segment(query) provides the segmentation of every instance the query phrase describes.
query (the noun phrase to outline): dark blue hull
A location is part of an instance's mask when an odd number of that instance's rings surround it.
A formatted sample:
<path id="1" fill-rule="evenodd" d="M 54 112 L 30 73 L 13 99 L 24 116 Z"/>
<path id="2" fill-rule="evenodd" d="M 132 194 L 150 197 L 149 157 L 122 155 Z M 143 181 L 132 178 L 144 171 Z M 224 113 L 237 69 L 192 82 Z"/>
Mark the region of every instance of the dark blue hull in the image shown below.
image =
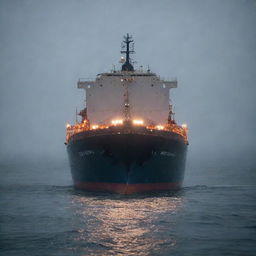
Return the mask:
<path id="1" fill-rule="evenodd" d="M 88 131 L 73 136 L 67 146 L 73 181 L 76 188 L 88 190 L 101 191 L 110 191 L 125 194 L 129 194 L 139 192 L 156 190 L 177 189 L 181 187 L 184 175 L 187 146 L 182 137 L 174 133 L 159 131 L 153 133 L 142 131 L 112 131 L 104 132 Z"/>

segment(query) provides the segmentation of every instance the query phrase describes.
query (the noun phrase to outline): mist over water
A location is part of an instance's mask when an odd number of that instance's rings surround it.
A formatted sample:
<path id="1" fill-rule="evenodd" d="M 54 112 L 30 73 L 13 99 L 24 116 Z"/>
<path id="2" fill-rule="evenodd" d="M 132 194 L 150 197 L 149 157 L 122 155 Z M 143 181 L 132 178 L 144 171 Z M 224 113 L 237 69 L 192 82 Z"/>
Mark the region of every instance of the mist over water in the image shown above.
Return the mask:
<path id="1" fill-rule="evenodd" d="M 0 7 L 0 205 L 0 248 L 5 255 L 189 255 L 254 255 L 256 251 L 255 244 L 256 135 L 256 100 L 256 2 L 252 0 L 145 1 L 63 0 L 44 1 L 34 0 L 0 0 Z M 177 77 L 179 87 L 171 91 L 177 123 L 187 123 L 189 128 L 189 143 L 184 189 L 176 194 L 168 193 L 128 197 L 106 194 L 81 193 L 73 189 L 65 145 L 65 124 L 75 122 L 75 109 L 84 107 L 84 91 L 76 88 L 78 78 L 94 78 L 99 72 L 109 72 L 114 66 L 119 69 L 121 39 L 126 32 L 132 34 L 135 41 L 135 68 L 149 68 L 163 79 Z"/>

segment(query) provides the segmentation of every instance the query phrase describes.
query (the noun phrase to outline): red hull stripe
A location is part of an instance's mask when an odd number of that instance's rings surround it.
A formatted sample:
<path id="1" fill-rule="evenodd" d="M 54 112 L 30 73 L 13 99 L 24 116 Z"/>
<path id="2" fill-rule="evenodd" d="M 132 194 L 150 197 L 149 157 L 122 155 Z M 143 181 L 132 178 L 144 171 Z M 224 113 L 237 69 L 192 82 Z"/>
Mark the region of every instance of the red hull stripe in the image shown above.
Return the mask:
<path id="1" fill-rule="evenodd" d="M 75 184 L 75 188 L 84 190 L 93 191 L 105 191 L 117 193 L 122 194 L 131 194 L 141 192 L 152 191 L 169 190 L 173 190 L 178 189 L 181 187 L 181 183 L 173 183 L 175 182 L 169 183 L 157 183 L 137 184 L 129 184 L 111 183 L 91 182 L 80 182 Z"/>

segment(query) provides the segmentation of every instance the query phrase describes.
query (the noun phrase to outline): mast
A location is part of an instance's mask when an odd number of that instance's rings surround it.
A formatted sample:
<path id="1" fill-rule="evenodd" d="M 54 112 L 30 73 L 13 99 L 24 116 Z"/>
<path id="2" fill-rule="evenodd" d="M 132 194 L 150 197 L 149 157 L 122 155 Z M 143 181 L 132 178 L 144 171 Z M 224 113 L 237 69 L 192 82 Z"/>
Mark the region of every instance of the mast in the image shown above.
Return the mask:
<path id="1" fill-rule="evenodd" d="M 125 35 L 124 38 L 124 39 L 122 47 L 123 48 L 127 47 L 126 48 L 125 50 L 121 50 L 122 55 L 123 54 L 127 54 L 126 55 L 125 63 L 122 66 L 122 71 L 134 71 L 134 67 L 133 66 L 130 62 L 130 54 L 131 54 L 135 53 L 134 48 L 134 44 L 131 45 L 131 48 L 129 44 L 133 42 L 132 37 L 127 33 L 126 37 Z"/>

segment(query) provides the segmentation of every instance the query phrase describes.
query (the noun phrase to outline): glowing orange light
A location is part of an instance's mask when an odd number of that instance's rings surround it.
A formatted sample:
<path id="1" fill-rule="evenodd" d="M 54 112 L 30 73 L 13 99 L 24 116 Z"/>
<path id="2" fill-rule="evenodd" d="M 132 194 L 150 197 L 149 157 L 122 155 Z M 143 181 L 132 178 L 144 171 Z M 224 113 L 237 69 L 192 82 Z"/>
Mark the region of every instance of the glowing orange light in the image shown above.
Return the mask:
<path id="1" fill-rule="evenodd" d="M 133 120 L 133 124 L 136 125 L 143 125 L 144 123 L 144 121 L 142 120 Z"/>
<path id="2" fill-rule="evenodd" d="M 161 125 L 157 125 L 156 128 L 158 130 L 163 130 L 164 128 L 165 127 Z"/>
<path id="3" fill-rule="evenodd" d="M 188 128 L 187 123 L 186 125 L 185 123 L 181 125 L 183 129 L 187 129 Z"/>
<path id="4" fill-rule="evenodd" d="M 70 128 L 71 126 L 68 122 L 66 125 L 66 128 Z"/>
<path id="5" fill-rule="evenodd" d="M 92 125 L 91 128 L 94 129 L 94 130 L 99 128 L 99 125 Z"/>
<path id="6" fill-rule="evenodd" d="M 112 125 L 116 125 L 114 126 L 119 125 L 123 124 L 123 120 L 119 119 L 117 120 L 113 120 L 111 121 Z"/>

